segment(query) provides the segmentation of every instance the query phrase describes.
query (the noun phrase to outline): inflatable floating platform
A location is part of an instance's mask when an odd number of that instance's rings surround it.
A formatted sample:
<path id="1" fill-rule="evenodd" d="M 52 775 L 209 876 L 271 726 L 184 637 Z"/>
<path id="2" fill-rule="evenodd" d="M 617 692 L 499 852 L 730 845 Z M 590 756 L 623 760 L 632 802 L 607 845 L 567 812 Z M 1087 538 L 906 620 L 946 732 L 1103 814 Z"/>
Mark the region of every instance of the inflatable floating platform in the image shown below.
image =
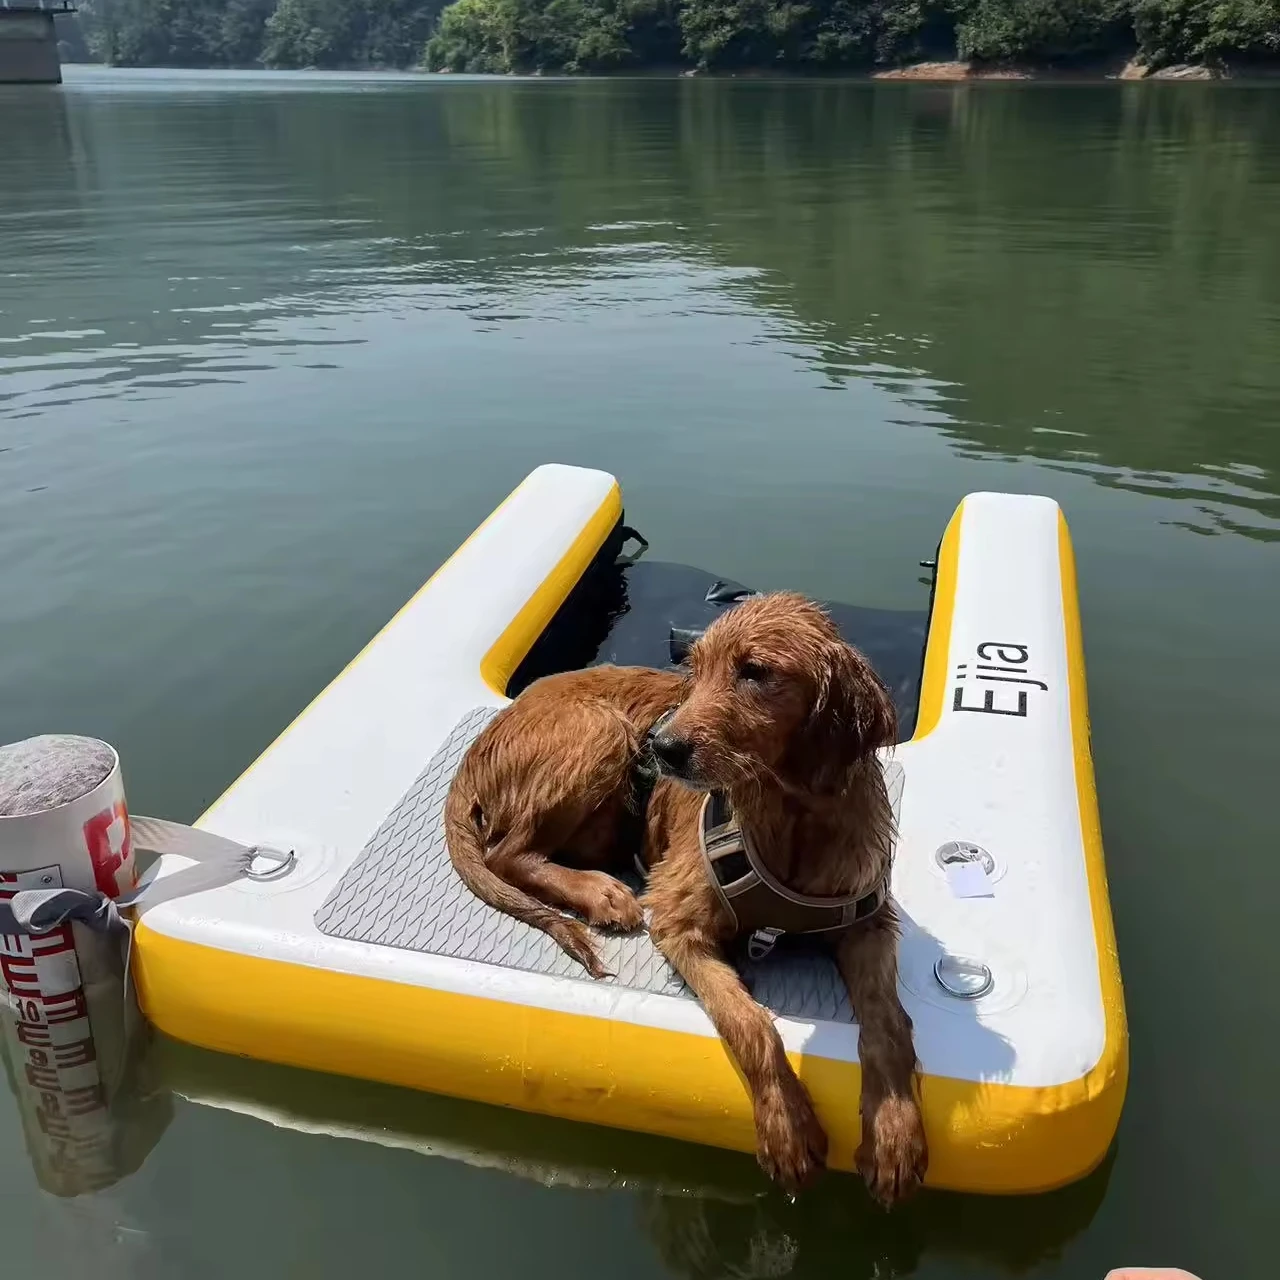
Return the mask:
<path id="1" fill-rule="evenodd" d="M 281 872 L 144 907 L 135 935 L 134 966 L 140 1001 L 150 1021 L 174 1038 L 217 1051 L 744 1151 L 754 1151 L 751 1105 L 735 1067 L 700 1007 L 642 934 L 604 938 L 603 956 L 616 978 L 593 982 L 544 935 L 483 906 L 455 879 L 443 839 L 441 807 L 462 753 L 495 711 L 536 675 L 602 660 L 658 662 L 741 593 L 730 583 L 698 591 L 699 618 L 635 607 L 644 567 L 617 562 L 626 531 L 618 482 L 602 472 L 547 465 L 534 471 L 196 825 L 235 840 L 294 852 Z M 928 619 L 832 610 L 848 636 L 878 662 L 915 733 L 884 760 L 900 828 L 892 885 L 904 923 L 900 963 L 903 1000 L 914 1022 L 934 1186 L 987 1193 L 1033 1192 L 1076 1180 L 1102 1161 L 1118 1124 L 1127 1075 L 1127 1033 L 1097 814 L 1073 555 L 1063 515 L 1048 498 L 985 493 L 965 497 L 941 539 Z M 851 1169 L 859 1134 L 857 1028 L 835 969 L 820 956 L 776 953 L 747 974 L 756 997 L 774 1011 L 781 1035 L 830 1135 L 832 1166 Z M 183 859 L 167 854 L 159 875 L 182 869 Z"/>

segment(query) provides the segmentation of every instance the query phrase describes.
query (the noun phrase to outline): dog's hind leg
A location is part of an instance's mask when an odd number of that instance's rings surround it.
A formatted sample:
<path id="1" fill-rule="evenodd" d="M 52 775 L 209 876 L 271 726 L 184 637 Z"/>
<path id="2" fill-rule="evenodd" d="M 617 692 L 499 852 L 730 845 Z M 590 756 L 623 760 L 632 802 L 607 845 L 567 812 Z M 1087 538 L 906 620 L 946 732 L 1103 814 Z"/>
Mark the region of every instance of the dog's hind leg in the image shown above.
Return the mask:
<path id="1" fill-rule="evenodd" d="M 451 859 L 463 883 L 485 903 L 548 934 L 565 952 L 584 966 L 594 978 L 605 977 L 607 972 L 599 958 L 590 930 L 583 922 L 562 915 L 551 906 L 511 882 L 496 869 L 506 861 L 513 863 L 542 856 L 530 852 L 525 832 L 506 833 L 496 846 L 486 850 L 483 835 L 474 814 L 478 806 L 467 814 L 465 793 L 452 790 L 446 802 L 445 818 Z"/>
<path id="2" fill-rule="evenodd" d="M 614 709 L 602 701 L 585 700 L 562 707 L 552 739 L 532 746 L 539 758 L 527 760 L 523 792 L 517 794 L 517 807 L 527 814 L 532 829 L 523 844 L 508 840 L 490 855 L 490 864 L 500 876 L 544 903 L 578 913 L 592 925 L 629 930 L 644 922 L 638 901 L 630 888 L 602 869 L 614 860 L 620 822 L 630 785 L 631 764 L 639 745 L 635 729 Z M 563 853 L 572 866 L 554 860 L 555 853 Z"/>
<path id="3" fill-rule="evenodd" d="M 644 921 L 639 902 L 630 888 L 604 871 L 575 869 L 558 864 L 538 853 L 522 852 L 498 862 L 494 868 L 509 882 L 547 904 L 577 912 L 591 925 L 628 931 L 638 928 Z"/>
<path id="4" fill-rule="evenodd" d="M 558 908 L 574 909 L 591 922 L 630 929 L 640 922 L 639 905 L 625 886 L 600 872 L 575 871 L 549 861 L 553 850 L 572 849 L 578 832 L 598 826 L 600 813 L 625 798 L 638 735 L 624 718 L 600 699 L 579 699 L 554 706 L 538 719 L 527 716 L 519 700 L 493 721 L 467 753 L 451 787 L 444 810 L 449 854 L 463 882 L 486 903 L 547 933 L 596 978 L 606 975 L 588 928 L 582 922 L 559 914 Z"/>

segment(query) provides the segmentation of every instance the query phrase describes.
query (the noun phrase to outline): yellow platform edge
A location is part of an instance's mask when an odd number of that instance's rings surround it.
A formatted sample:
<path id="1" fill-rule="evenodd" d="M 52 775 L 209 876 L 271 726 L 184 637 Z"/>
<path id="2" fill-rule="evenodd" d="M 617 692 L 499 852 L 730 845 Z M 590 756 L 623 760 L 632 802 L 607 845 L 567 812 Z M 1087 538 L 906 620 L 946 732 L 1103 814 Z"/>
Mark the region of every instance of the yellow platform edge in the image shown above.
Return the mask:
<path id="1" fill-rule="evenodd" d="M 747 1152 L 755 1150 L 751 1108 L 743 1083 L 721 1042 L 712 1037 L 657 1029 L 301 966 L 186 942 L 148 928 L 144 920 L 138 926 L 133 965 L 140 1003 L 151 1022 L 167 1035 L 211 1050 Z M 1073 552 L 1065 520 L 1060 517 L 1059 543 L 1076 779 L 1105 1014 L 1105 1044 L 1097 1064 L 1080 1079 L 1041 1089 L 926 1075 L 921 1085 L 930 1157 L 929 1186 L 995 1194 L 1040 1192 L 1077 1180 L 1102 1162 L 1116 1130 L 1127 1083 L 1128 1047 L 1123 997 L 1108 894 L 1090 744 L 1084 659 Z M 481 671 L 500 690 L 621 518 L 621 492 L 615 487 L 560 563 L 485 656 Z M 791 1060 L 808 1087 L 831 1140 L 830 1165 L 850 1170 L 859 1138 L 858 1065 L 795 1053 Z M 916 738 L 935 728 L 941 715 L 963 519 L 962 502 L 941 541 Z"/>

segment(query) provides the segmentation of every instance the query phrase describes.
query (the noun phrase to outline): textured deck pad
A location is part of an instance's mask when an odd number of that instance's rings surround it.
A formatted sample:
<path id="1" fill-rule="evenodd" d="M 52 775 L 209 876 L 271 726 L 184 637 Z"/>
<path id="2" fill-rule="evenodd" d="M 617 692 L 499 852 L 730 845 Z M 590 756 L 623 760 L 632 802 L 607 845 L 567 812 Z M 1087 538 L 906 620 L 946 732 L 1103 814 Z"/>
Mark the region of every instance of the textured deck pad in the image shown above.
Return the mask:
<path id="1" fill-rule="evenodd" d="M 314 920 L 321 932 L 342 938 L 505 966 L 589 982 L 582 968 L 542 932 L 497 912 L 476 899 L 457 878 L 446 850 L 442 814 L 448 788 L 466 749 L 495 712 L 486 706 L 466 714 L 318 911 Z M 767 961 L 747 965 L 743 973 L 757 1000 L 779 1013 L 804 1018 L 853 1021 L 845 990 L 832 961 L 802 945 L 779 947 Z M 616 983 L 639 990 L 692 998 L 682 981 L 658 954 L 646 933 L 628 936 L 600 934 L 600 952 Z M 892 762 L 885 770 L 895 813 L 899 810 L 903 781 L 902 766 Z"/>

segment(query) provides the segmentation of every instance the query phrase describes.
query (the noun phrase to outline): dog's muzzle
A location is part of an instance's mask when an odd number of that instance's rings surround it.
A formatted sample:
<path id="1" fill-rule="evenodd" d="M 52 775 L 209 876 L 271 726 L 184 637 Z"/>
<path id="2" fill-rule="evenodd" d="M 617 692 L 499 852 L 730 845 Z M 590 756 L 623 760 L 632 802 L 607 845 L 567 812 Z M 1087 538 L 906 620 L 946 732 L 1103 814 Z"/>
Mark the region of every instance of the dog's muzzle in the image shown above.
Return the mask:
<path id="1" fill-rule="evenodd" d="M 642 754 L 647 765 L 656 773 L 679 779 L 688 766 L 692 753 L 692 744 L 669 733 L 668 727 L 677 709 L 673 707 L 664 712 L 654 723 L 646 735 L 642 745 Z"/>
<path id="2" fill-rule="evenodd" d="M 678 738 L 664 732 L 652 737 L 649 743 L 649 748 L 659 769 L 662 773 L 674 778 L 682 779 L 687 777 L 693 752 L 693 745 L 688 739 Z"/>

